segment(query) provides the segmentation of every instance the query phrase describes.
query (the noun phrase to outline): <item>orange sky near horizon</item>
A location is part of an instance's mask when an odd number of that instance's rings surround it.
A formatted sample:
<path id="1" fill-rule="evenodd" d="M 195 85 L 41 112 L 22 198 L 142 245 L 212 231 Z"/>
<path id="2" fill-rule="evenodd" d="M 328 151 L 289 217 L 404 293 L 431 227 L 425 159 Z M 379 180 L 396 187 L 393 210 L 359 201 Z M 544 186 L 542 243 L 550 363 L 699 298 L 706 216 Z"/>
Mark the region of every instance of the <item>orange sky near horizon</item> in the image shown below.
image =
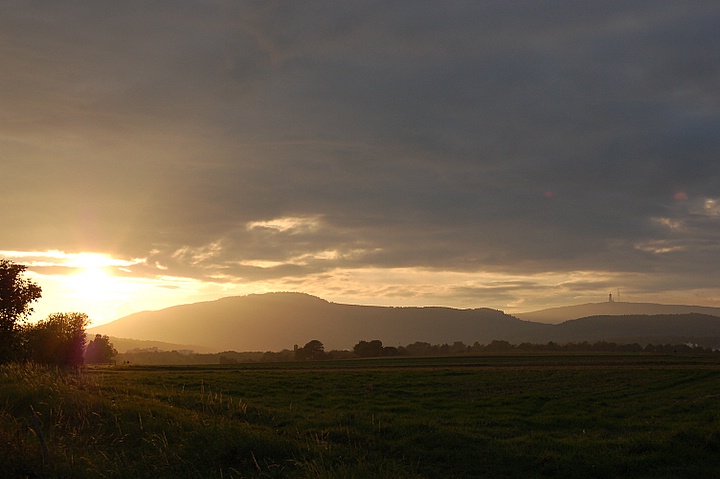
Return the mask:
<path id="1" fill-rule="evenodd" d="M 0 252 L 0 256 L 28 266 L 27 277 L 43 287 L 43 297 L 33 305 L 34 311 L 30 321 L 37 321 L 54 312 L 86 312 L 95 327 L 135 312 L 161 309 L 177 305 L 219 299 L 223 297 L 280 291 L 294 291 L 312 294 L 326 300 L 339 303 L 390 306 L 443 306 L 461 308 L 494 308 L 512 314 L 554 307 L 607 301 L 608 294 L 613 294 L 616 300 L 632 302 L 655 302 L 663 304 L 688 304 L 706 306 L 720 306 L 720 302 L 711 297 L 703 297 L 701 291 L 686 296 L 650 295 L 636 296 L 620 287 L 581 293 L 573 292 L 573 286 L 589 279 L 599 280 L 597 273 L 545 274 L 537 277 L 493 274 L 433 272 L 417 269 L 338 271 L 333 286 L 328 288 L 322 281 L 305 280 L 301 287 L 283 282 L 247 285 L 225 282 L 206 282 L 185 278 L 157 275 L 144 277 L 133 272 L 133 266 L 145 264 L 143 259 L 121 260 L 102 253 L 66 253 L 58 251 L 40 252 Z M 489 296 L 494 290 L 531 281 L 535 290 L 542 286 L 543 294 L 531 295 L 513 303 L 476 302 L 471 298 L 458 298 L 454 290 L 456 284 L 463 283 L 469 288 L 487 288 Z M 612 281 L 612 275 L 608 274 L 603 281 Z M 347 290 L 338 290 L 337 285 L 343 286 Z M 387 285 L 393 285 L 389 295 Z M 352 288 L 352 296 L 345 291 Z"/>

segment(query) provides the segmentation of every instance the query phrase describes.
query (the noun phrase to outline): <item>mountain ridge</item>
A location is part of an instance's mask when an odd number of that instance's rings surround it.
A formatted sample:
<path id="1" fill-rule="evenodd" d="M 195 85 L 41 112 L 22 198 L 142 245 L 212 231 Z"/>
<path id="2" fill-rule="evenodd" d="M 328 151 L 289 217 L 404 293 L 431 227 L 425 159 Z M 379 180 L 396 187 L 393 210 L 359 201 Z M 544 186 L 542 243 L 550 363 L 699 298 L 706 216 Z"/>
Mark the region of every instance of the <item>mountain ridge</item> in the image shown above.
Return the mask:
<path id="1" fill-rule="evenodd" d="M 302 345 L 313 339 L 321 339 L 328 349 L 349 349 L 359 341 L 379 338 L 387 345 L 403 345 L 417 341 L 431 341 L 450 342 L 466 340 L 481 326 L 485 334 L 475 335 L 479 341 L 495 337 L 505 337 L 515 332 L 544 326 L 534 326 L 502 312 L 488 308 L 460 309 L 434 306 L 424 307 L 393 307 L 339 304 L 303 293 L 267 293 L 252 295 L 227 297 L 212 301 L 175 306 L 156 311 L 137 312 L 112 322 L 89 329 L 88 333 L 182 344 L 194 344 L 219 350 L 247 351 L 292 349 L 295 344 Z"/>
<path id="2" fill-rule="evenodd" d="M 104 325 L 88 329 L 89 334 L 106 334 L 113 337 L 178 344 L 193 344 L 206 351 L 281 351 L 317 339 L 321 340 L 327 349 L 349 349 L 360 340 L 380 339 L 386 346 L 403 346 L 417 342 L 440 344 L 456 342 L 487 344 L 494 340 L 504 340 L 513 343 L 581 342 L 586 341 L 655 342 L 671 340 L 701 342 L 704 338 L 713 345 L 720 336 L 720 316 L 697 313 L 654 315 L 595 315 L 552 324 L 531 321 L 488 308 L 461 309 L 437 306 L 373 306 L 333 303 L 305 293 L 267 293 L 223 298 L 217 300 L 176 306 L 156 311 L 138 312 Z M 588 305 L 579 305 L 578 311 L 585 311 Z"/>
<path id="3" fill-rule="evenodd" d="M 566 321 L 585 317 L 607 315 L 669 314 L 681 314 L 698 313 L 716 316 L 720 316 L 720 307 L 668 304 L 609 301 L 608 302 L 590 303 L 550 308 L 514 314 L 514 316 L 522 320 L 552 324 L 558 324 Z"/>

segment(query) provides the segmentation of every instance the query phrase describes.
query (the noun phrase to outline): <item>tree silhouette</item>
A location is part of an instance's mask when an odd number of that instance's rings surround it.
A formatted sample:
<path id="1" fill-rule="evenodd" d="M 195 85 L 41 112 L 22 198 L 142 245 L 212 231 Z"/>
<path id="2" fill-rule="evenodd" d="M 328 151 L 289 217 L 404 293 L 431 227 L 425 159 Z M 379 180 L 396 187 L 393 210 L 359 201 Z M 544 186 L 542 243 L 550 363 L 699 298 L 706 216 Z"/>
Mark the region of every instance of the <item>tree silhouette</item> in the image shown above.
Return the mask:
<path id="1" fill-rule="evenodd" d="M 312 340 L 305 345 L 301 348 L 299 348 L 295 351 L 296 359 L 301 360 L 317 360 L 324 359 L 326 354 L 324 350 L 324 344 L 318 340 Z"/>
<path id="2" fill-rule="evenodd" d="M 42 290 L 38 285 L 22 276 L 27 266 L 17 264 L 5 259 L 0 259 L 0 363 L 20 357 L 20 329 L 19 325 L 33 310 L 30 304 L 41 297 Z"/>
<path id="3" fill-rule="evenodd" d="M 91 364 L 109 363 L 118 352 L 110 341 L 110 338 L 106 335 L 96 334 L 95 338 L 88 343 L 85 352 L 85 362 Z"/>
<path id="4" fill-rule="evenodd" d="M 42 363 L 65 365 L 76 367 L 82 365 L 86 338 L 85 328 L 90 322 L 87 314 L 76 312 L 72 313 L 53 313 L 46 319 L 39 322 L 33 326 L 26 328 L 27 352 L 29 359 Z"/>
<path id="5" fill-rule="evenodd" d="M 379 357 L 384 355 L 384 350 L 382 342 L 379 340 L 366 341 L 362 340 L 356 344 L 353 348 L 354 353 L 359 357 Z"/>

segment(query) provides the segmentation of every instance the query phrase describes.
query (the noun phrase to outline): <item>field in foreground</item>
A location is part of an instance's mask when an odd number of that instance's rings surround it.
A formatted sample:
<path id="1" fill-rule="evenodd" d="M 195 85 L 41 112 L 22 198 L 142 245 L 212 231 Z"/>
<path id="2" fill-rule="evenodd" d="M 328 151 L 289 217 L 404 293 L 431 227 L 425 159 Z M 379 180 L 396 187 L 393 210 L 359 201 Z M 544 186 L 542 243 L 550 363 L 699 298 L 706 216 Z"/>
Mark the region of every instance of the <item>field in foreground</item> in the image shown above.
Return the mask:
<path id="1" fill-rule="evenodd" d="M 0 366 L 0 466 L 7 477 L 128 478 L 242 478 L 304 478 L 639 477 L 655 478 L 700 477 L 720 469 L 720 360 L 713 356 L 663 356 L 641 355 L 572 355 L 494 356 L 199 367 L 124 367 L 87 369 L 78 374 L 31 366 Z"/>

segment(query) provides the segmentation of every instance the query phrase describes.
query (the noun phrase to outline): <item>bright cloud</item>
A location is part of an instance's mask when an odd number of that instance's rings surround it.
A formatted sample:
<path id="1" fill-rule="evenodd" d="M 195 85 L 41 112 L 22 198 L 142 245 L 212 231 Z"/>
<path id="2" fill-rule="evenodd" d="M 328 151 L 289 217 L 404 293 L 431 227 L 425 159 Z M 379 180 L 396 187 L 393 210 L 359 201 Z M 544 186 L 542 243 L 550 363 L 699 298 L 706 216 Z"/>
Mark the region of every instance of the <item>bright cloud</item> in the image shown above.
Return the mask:
<path id="1" fill-rule="evenodd" d="M 320 226 L 320 217 L 283 217 L 265 221 L 252 221 L 247 224 L 247 229 L 251 230 L 260 228 L 265 229 L 274 230 L 281 233 L 286 233 L 295 234 L 316 231 Z"/>

